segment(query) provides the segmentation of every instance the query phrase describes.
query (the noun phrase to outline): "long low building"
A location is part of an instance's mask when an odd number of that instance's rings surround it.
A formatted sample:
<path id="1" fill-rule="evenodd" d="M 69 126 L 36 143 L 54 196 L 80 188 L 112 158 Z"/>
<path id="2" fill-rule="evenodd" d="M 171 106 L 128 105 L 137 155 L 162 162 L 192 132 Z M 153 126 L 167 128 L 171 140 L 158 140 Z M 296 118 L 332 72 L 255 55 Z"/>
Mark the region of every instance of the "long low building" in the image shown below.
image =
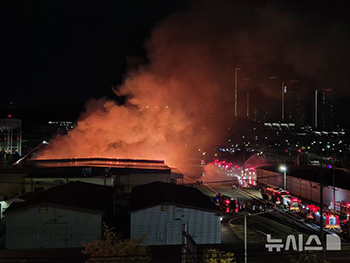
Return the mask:
<path id="1" fill-rule="evenodd" d="M 82 182 L 114 187 L 117 195 L 119 194 L 130 193 L 133 187 L 157 181 L 168 183 L 183 184 L 183 175 L 177 170 L 169 167 L 162 160 L 146 160 L 124 159 L 90 158 L 83 159 L 69 159 L 47 160 L 27 160 L 18 167 L 14 167 L 10 169 L 0 169 L 0 217 L 2 219 L 4 210 L 12 203 L 14 197 L 18 196 L 31 192 L 42 192 L 52 187 L 78 181 Z"/>
<path id="2" fill-rule="evenodd" d="M 184 232 L 190 235 L 195 244 L 221 244 L 221 222 L 220 217 L 221 213 L 220 209 L 201 192 L 195 188 L 159 182 L 155 182 L 133 188 L 131 195 L 130 205 L 131 225 L 131 236 L 138 238 L 145 235 L 146 239 L 145 241 L 147 245 L 179 245 L 183 243 Z"/>
<path id="3" fill-rule="evenodd" d="M 4 169 L 0 170 L 0 181 L 2 181 L 0 188 L 0 195 L 8 197 L 27 192 L 38 192 L 46 190 L 50 187 L 74 181 L 80 181 L 102 185 L 118 187 L 123 193 L 130 193 L 133 187 L 156 181 L 160 181 L 170 183 L 183 183 L 183 175 L 178 171 L 167 166 L 164 161 L 158 160 L 117 159 L 101 158 L 76 158 L 78 159 L 36 160 L 28 160 L 19 167 L 15 167 L 11 169 Z"/>
<path id="4" fill-rule="evenodd" d="M 334 192 L 336 201 L 345 201 L 350 202 L 350 174 L 340 169 L 320 169 L 319 167 L 307 166 L 286 166 L 286 184 L 287 190 L 291 192 L 291 194 L 316 203 L 320 203 L 320 184 L 324 185 L 323 190 L 323 203 L 328 206 L 334 199 Z M 284 172 L 280 170 L 280 166 L 268 166 L 257 168 L 257 178 L 258 182 L 272 186 L 283 188 L 284 182 Z M 335 182 L 335 192 L 333 185 Z"/>
<path id="5" fill-rule="evenodd" d="M 42 193 L 34 194 L 22 202 L 13 203 L 5 212 L 6 217 L 6 248 L 11 249 L 27 249 L 50 248 L 68 248 L 81 247 L 83 242 L 90 242 L 100 238 L 102 232 L 103 218 L 108 208 L 113 204 L 114 188 L 105 186 L 80 182 L 73 182 L 52 188 Z"/>

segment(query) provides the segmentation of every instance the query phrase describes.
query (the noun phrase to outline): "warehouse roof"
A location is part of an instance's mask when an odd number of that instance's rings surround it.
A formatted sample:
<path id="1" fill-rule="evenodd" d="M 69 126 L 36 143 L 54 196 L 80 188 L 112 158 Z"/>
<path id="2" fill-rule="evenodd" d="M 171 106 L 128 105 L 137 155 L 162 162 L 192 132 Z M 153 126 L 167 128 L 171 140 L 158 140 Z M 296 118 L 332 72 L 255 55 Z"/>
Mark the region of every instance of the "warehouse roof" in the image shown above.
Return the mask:
<path id="1" fill-rule="evenodd" d="M 28 160 L 25 165 L 37 167 L 94 167 L 117 168 L 122 168 L 141 169 L 164 170 L 170 170 L 170 168 L 161 160 L 134 159 L 105 158 L 69 158 L 67 159 L 36 159 Z"/>
<path id="2" fill-rule="evenodd" d="M 186 207 L 198 210 L 203 210 L 213 212 L 221 212 L 218 208 L 212 201 L 196 188 L 189 187 L 180 185 L 172 184 L 161 182 L 155 182 L 144 185 L 138 186 L 133 188 L 131 194 L 130 206 L 130 210 L 133 211 L 139 210 L 151 207 L 162 204 L 176 205 L 177 206 Z"/>
<path id="3" fill-rule="evenodd" d="M 82 210 L 92 212 L 104 212 L 107 208 L 115 191 L 113 187 L 104 186 L 82 182 L 71 182 L 66 184 L 51 188 L 41 193 L 36 193 L 32 195 L 23 202 L 19 203 L 14 203 L 7 209 L 5 213 L 10 213 L 42 204 L 56 206 L 76 210 Z"/>

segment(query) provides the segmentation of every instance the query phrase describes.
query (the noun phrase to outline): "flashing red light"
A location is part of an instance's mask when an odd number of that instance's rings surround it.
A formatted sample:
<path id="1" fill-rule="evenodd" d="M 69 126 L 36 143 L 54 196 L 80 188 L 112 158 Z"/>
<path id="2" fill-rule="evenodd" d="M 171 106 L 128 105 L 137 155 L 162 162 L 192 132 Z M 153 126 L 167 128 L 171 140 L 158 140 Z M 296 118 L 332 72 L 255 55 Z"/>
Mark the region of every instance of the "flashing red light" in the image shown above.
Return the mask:
<path id="1" fill-rule="evenodd" d="M 301 149 L 298 149 L 298 153 L 301 153 Z"/>
<path id="2" fill-rule="evenodd" d="M 226 204 L 230 204 L 230 200 L 226 199 L 225 202 Z"/>
<path id="3" fill-rule="evenodd" d="M 310 211 L 316 212 L 316 211 L 320 210 L 320 208 L 312 204 L 308 205 L 307 204 L 307 208 L 311 210 Z"/>
<path id="4" fill-rule="evenodd" d="M 10 114 L 6 116 L 8 117 L 6 118 L 12 118 L 12 115 Z"/>
<path id="5" fill-rule="evenodd" d="M 288 149 L 286 149 L 285 152 L 288 153 Z"/>
<path id="6" fill-rule="evenodd" d="M 239 212 L 238 211 L 238 208 L 235 208 L 235 213 Z"/>
<path id="7" fill-rule="evenodd" d="M 227 206 L 226 211 L 226 213 L 230 213 L 230 210 Z"/>

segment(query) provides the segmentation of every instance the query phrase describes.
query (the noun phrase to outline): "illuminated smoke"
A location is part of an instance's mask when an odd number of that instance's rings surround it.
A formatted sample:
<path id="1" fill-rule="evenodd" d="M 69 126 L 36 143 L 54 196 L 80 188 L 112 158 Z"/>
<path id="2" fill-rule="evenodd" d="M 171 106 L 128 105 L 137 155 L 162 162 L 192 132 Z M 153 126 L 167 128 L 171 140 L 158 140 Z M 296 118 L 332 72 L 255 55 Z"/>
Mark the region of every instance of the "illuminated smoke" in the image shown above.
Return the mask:
<path id="1" fill-rule="evenodd" d="M 154 32 L 151 40 L 147 45 L 151 62 L 148 66 L 144 66 L 135 72 L 130 72 L 123 85 L 115 89 L 116 95 L 128 95 L 127 102 L 121 106 L 108 99 L 91 100 L 86 106 L 86 110 L 82 115 L 75 128 L 66 135 L 59 136 L 51 141 L 47 149 L 38 158 L 104 157 L 164 159 L 168 164 L 179 166 L 190 157 L 198 157 L 217 143 L 229 130 L 233 109 L 232 96 L 232 68 L 226 68 L 227 65 L 218 63 L 218 58 L 212 54 L 210 40 L 206 43 L 198 41 L 198 37 L 205 38 L 205 32 L 200 36 L 191 35 L 192 30 L 199 33 L 197 29 L 199 25 L 193 25 L 189 31 L 185 31 L 176 27 L 171 18 L 158 27 Z"/>
<path id="2" fill-rule="evenodd" d="M 292 71 L 312 74 L 324 72 L 325 63 L 320 63 L 321 57 L 312 51 L 322 50 L 324 46 L 317 45 L 319 37 L 300 43 L 310 30 L 294 16 L 284 13 L 269 6 L 257 8 L 249 6 L 238 6 L 230 1 L 223 1 L 213 6 L 210 0 L 194 7 L 191 12 L 170 16 L 155 28 L 150 39 L 146 45 L 150 63 L 128 73 L 125 83 L 114 90 L 117 95 L 127 96 L 127 102 L 123 105 L 118 105 L 115 101 L 104 98 L 89 101 L 75 128 L 64 135 L 56 137 L 45 150 L 40 153 L 39 158 L 95 157 L 163 159 L 170 165 L 181 167 L 184 162 L 191 157 L 197 157 L 212 147 L 234 128 L 233 117 L 233 93 L 235 65 L 240 64 L 244 65 L 244 71 L 252 79 L 258 79 L 270 65 L 282 62 L 286 65 L 291 65 Z M 258 83 L 251 88 L 257 89 Z"/>

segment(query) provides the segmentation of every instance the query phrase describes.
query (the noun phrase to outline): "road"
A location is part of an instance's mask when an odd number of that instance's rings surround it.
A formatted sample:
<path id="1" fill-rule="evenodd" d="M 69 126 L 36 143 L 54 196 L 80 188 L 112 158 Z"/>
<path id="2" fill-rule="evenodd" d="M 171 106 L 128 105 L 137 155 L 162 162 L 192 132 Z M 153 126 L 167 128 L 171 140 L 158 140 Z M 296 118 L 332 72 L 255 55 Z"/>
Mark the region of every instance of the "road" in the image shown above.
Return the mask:
<path id="1" fill-rule="evenodd" d="M 288 258 L 286 261 L 287 255 L 293 255 L 298 258 L 300 252 L 294 251 L 269 252 L 265 246 L 267 243 L 267 235 L 270 233 L 273 239 L 281 239 L 285 242 L 288 235 L 293 235 L 297 237 L 302 234 L 304 244 L 311 234 L 319 234 L 319 228 L 305 223 L 299 216 L 299 218 L 288 211 L 268 209 L 267 212 L 256 214 L 253 213 L 247 217 L 248 239 L 248 262 L 266 262 L 266 260 L 271 260 L 274 262 L 290 262 Z M 204 179 L 202 177 L 203 185 L 195 185 L 204 193 L 211 196 L 218 192 L 224 195 L 228 196 L 246 203 L 255 203 L 256 199 L 260 199 L 261 195 L 259 189 L 232 189 L 232 176 L 227 176 L 226 171 L 219 168 L 212 174 L 208 174 L 208 169 Z M 243 213 L 241 212 L 234 215 L 233 218 L 225 218 L 222 227 L 222 243 L 225 247 L 230 246 L 235 247 L 237 262 L 243 262 L 243 248 L 242 244 L 244 239 L 243 222 Z M 350 244 L 343 242 L 341 251 L 325 251 L 326 258 L 332 262 L 347 262 L 350 255 Z M 214 179 L 216 175 L 218 180 Z M 210 190 L 205 188 L 209 186 Z"/>

